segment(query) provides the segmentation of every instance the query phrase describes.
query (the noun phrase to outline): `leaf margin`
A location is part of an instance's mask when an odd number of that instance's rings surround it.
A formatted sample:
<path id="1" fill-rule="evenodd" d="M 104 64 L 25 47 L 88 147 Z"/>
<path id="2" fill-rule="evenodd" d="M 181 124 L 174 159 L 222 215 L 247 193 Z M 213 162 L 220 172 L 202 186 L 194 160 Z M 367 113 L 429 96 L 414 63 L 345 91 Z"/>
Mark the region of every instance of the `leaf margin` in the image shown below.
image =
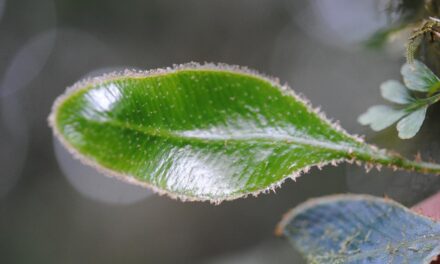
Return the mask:
<path id="1" fill-rule="evenodd" d="M 224 201 L 230 201 L 251 196 L 257 197 L 260 193 L 267 193 L 280 187 L 283 183 L 289 179 L 294 181 L 303 174 L 308 172 L 311 168 L 316 167 L 320 169 L 324 166 L 329 165 L 335 166 L 340 163 L 344 162 L 353 163 L 354 159 L 343 158 L 322 162 L 318 164 L 306 166 L 299 170 L 293 172 L 288 176 L 261 189 L 243 194 L 238 194 L 229 196 L 223 199 L 216 199 L 202 198 L 174 193 L 137 179 L 133 176 L 118 172 L 105 167 L 97 162 L 81 153 L 67 141 L 59 130 L 57 126 L 56 116 L 57 110 L 64 102 L 68 98 L 76 93 L 109 82 L 129 78 L 145 78 L 152 77 L 174 73 L 179 71 L 192 70 L 217 71 L 228 72 L 248 76 L 262 80 L 270 84 L 277 89 L 281 91 L 283 95 L 289 96 L 299 103 L 303 104 L 309 114 L 314 114 L 332 129 L 352 139 L 358 143 L 365 144 L 364 139 L 357 135 L 350 134 L 340 126 L 338 122 L 330 119 L 321 111 L 320 107 L 314 108 L 308 99 L 304 96 L 295 92 L 287 83 L 281 84 L 279 79 L 263 74 L 247 67 L 222 63 L 204 63 L 190 62 L 182 64 L 175 64 L 171 67 L 153 69 L 144 71 L 132 70 L 117 71 L 90 78 L 83 79 L 66 88 L 65 92 L 56 98 L 52 106 L 51 111 L 48 117 L 48 125 L 52 128 L 53 134 L 75 159 L 79 160 L 84 165 L 89 166 L 109 177 L 115 178 L 124 182 L 142 187 L 147 188 L 160 195 L 164 195 L 177 200 L 194 202 L 199 201 L 203 202 L 207 201 L 217 205 Z M 376 146 L 367 144 L 373 149 L 377 150 Z"/>

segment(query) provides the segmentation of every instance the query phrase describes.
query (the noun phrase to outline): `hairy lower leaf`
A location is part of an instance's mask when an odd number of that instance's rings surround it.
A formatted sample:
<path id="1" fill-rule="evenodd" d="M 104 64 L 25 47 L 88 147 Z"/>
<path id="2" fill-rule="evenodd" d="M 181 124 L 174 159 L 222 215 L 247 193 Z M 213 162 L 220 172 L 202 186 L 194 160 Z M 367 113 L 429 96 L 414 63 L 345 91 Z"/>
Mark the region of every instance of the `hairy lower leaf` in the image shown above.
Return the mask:
<path id="1" fill-rule="evenodd" d="M 128 72 L 108 75 L 76 84 L 56 101 L 49 119 L 55 133 L 64 145 L 76 156 L 86 163 L 129 182 L 150 187 L 159 192 L 184 199 L 219 201 L 256 193 L 273 188 L 289 177 L 295 177 L 312 166 L 319 166 L 345 160 L 356 160 L 377 164 L 430 172 L 439 172 L 440 166 L 427 163 L 415 163 L 368 145 L 327 121 L 322 115 L 311 109 L 307 103 L 294 94 L 292 90 L 256 73 L 238 67 L 188 64 L 171 69 L 148 72 Z"/>
<path id="2" fill-rule="evenodd" d="M 352 264 L 359 263 L 374 264 L 391 263 L 428 263 L 440 253 L 440 223 L 416 214 L 399 204 L 389 200 L 362 195 L 335 195 L 311 200 L 297 207 L 287 214 L 280 224 L 277 231 L 285 235 L 300 252 L 305 256 L 309 263 L 327 263 L 331 264 L 340 263 Z"/>

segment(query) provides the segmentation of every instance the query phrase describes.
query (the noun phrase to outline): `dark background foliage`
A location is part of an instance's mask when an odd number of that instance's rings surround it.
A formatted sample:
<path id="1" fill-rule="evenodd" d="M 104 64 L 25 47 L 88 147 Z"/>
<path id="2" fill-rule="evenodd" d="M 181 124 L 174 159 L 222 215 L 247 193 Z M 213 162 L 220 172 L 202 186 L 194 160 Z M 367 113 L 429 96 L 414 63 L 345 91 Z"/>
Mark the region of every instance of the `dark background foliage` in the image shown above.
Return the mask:
<path id="1" fill-rule="evenodd" d="M 83 77 L 125 68 L 150 69 L 191 61 L 208 61 L 244 65 L 279 78 L 307 97 L 352 133 L 371 133 L 356 123 L 356 117 L 369 106 L 380 101 L 379 84 L 386 79 L 399 78 L 399 68 L 403 60 L 403 50 L 396 47 L 390 52 L 367 51 L 355 44 L 386 23 L 377 1 L 332 1 L 331 7 L 323 1 L 209 0 L 205 1 L 151 0 L 118 1 L 114 0 L 0 0 L 0 263 L 300 263 L 299 257 L 284 240 L 273 235 L 274 227 L 284 212 L 308 198 L 334 193 L 351 192 L 387 195 L 410 206 L 440 188 L 439 178 L 405 173 L 393 173 L 387 170 L 367 173 L 357 166 L 326 167 L 321 171 L 315 169 L 295 182 L 287 181 L 277 192 L 221 204 L 217 207 L 206 203 L 183 203 L 153 194 L 148 190 L 126 185 L 97 174 L 71 158 L 55 142 L 46 121 L 52 102 L 65 88 Z M 369 138 L 372 142 L 413 155 L 420 149 L 424 157 L 438 159 L 440 126 L 438 121 L 439 107 L 433 107 L 420 134 L 410 141 L 398 140 L 393 128 Z"/>

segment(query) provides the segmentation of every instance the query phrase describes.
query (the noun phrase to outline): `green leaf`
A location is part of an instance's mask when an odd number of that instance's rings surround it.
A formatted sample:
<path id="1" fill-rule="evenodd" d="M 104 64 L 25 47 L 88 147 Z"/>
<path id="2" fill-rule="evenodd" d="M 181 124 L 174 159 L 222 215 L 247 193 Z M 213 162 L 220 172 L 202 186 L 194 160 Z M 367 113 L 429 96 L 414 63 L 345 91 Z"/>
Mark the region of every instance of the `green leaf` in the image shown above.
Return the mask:
<path id="1" fill-rule="evenodd" d="M 412 101 L 412 97 L 409 93 L 408 89 L 399 82 L 395 80 L 389 80 L 381 84 L 380 88 L 381 90 L 381 94 L 384 99 L 386 99 L 391 102 L 398 104 L 407 104 L 411 102 Z"/>
<path id="2" fill-rule="evenodd" d="M 429 92 L 431 87 L 436 86 L 440 80 L 426 65 L 419 61 L 416 60 L 412 63 L 406 63 L 402 66 L 401 71 L 404 81 L 405 85 L 410 89 L 416 91 L 425 92 Z"/>
<path id="3" fill-rule="evenodd" d="M 383 48 L 388 41 L 389 41 L 391 37 L 397 30 L 393 28 L 385 28 L 387 29 L 382 29 L 377 31 L 367 39 L 364 43 L 364 44 L 367 48 L 374 49 L 378 49 Z"/>
<path id="4" fill-rule="evenodd" d="M 383 105 L 377 105 L 371 107 L 363 114 L 358 118 L 358 122 L 364 125 L 370 125 L 371 129 L 375 131 L 379 131 L 384 129 L 390 126 L 401 118 L 407 114 L 404 110 L 395 109 L 389 106 Z"/>
<path id="5" fill-rule="evenodd" d="M 411 113 L 407 116 L 401 119 L 397 124 L 398 136 L 403 139 L 406 139 L 414 137 L 417 134 L 421 127 L 425 118 L 426 113 L 428 106 L 425 106 Z"/>
<path id="6" fill-rule="evenodd" d="M 344 263 L 348 264 L 363 263 L 367 264 L 398 263 L 428 263 L 440 253 L 440 224 L 428 218 L 418 215 L 399 204 L 389 200 L 363 195 L 337 195 L 310 200 L 300 205 L 285 216 L 279 226 L 277 231 L 285 235 L 297 250 L 303 254 L 309 263 Z"/>
<path id="7" fill-rule="evenodd" d="M 396 37 L 400 33 L 409 27 L 408 26 L 407 24 L 403 23 L 403 24 L 398 25 L 378 30 L 367 39 L 364 43 L 364 44 L 367 48 L 374 49 L 378 49 L 382 48 L 389 42 L 393 41 Z"/>
<path id="8" fill-rule="evenodd" d="M 49 120 L 55 134 L 73 155 L 97 169 L 131 183 L 153 188 L 157 192 L 189 200 L 208 200 L 216 202 L 262 192 L 275 188 L 289 177 L 294 179 L 312 166 L 321 166 L 354 159 L 365 162 L 411 170 L 440 173 L 440 165 L 414 162 L 368 145 L 348 134 L 315 111 L 289 88 L 249 70 L 231 66 L 225 66 L 189 64 L 170 69 L 147 72 L 112 74 L 78 83 L 56 100 Z"/>

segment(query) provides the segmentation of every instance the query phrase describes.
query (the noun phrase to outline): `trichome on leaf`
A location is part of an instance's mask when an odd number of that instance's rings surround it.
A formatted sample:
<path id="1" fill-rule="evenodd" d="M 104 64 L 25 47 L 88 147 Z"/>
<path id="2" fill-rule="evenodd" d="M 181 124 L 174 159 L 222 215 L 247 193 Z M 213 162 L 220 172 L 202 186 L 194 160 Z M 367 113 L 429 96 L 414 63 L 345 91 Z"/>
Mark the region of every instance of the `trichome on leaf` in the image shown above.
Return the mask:
<path id="1" fill-rule="evenodd" d="M 158 192 L 186 200 L 208 200 L 215 203 L 274 189 L 289 177 L 294 179 L 314 166 L 320 167 L 327 164 L 336 164 L 343 161 L 364 163 L 368 165 L 385 166 L 400 169 L 439 174 L 440 165 L 407 160 L 399 155 L 368 145 L 358 138 L 350 135 L 337 125 L 333 124 L 290 89 L 274 80 L 247 69 L 234 66 L 208 64 L 202 65 L 192 63 L 162 70 L 143 72 L 125 72 L 79 82 L 56 100 L 49 121 L 54 133 L 73 155 L 85 163 L 128 182 L 151 188 Z"/>

